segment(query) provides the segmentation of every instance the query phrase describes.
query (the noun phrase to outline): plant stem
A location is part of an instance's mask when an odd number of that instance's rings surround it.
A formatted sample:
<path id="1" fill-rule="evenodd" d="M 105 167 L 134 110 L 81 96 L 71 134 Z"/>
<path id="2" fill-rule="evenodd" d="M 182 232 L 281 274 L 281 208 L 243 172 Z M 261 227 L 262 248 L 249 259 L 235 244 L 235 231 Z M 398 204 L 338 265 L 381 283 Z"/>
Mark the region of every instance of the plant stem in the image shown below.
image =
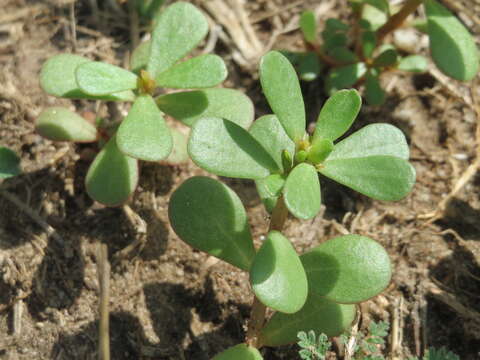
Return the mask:
<path id="1" fill-rule="evenodd" d="M 385 36 L 396 29 L 401 26 L 408 16 L 414 12 L 421 4 L 423 0 L 407 0 L 400 10 L 387 21 L 377 32 L 377 39 L 378 43 L 382 41 Z"/>
<path id="2" fill-rule="evenodd" d="M 254 297 L 251 313 L 246 336 L 246 341 L 250 346 L 259 347 L 258 339 L 258 335 L 264 324 L 266 312 L 266 307 L 255 295 Z M 288 216 L 288 211 L 284 201 L 283 196 L 279 196 L 271 217 L 268 232 L 273 231 L 271 230 L 281 231 Z"/>

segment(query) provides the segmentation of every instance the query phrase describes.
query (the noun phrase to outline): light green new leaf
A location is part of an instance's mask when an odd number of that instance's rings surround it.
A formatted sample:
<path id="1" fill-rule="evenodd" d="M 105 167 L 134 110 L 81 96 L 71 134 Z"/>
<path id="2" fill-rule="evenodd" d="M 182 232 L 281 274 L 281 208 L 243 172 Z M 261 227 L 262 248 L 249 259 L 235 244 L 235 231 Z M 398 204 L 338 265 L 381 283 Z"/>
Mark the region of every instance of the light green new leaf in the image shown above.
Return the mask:
<path id="1" fill-rule="evenodd" d="M 368 4 L 387 14 L 389 13 L 389 4 L 387 0 L 364 0 L 363 2 Z"/>
<path id="2" fill-rule="evenodd" d="M 238 91 L 232 89 L 220 88 L 214 88 L 201 90 L 173 93 L 157 97 L 156 100 L 160 110 L 191 127 L 197 119 L 207 117 L 216 117 L 225 119 L 233 122 L 246 129 L 249 128 L 254 118 L 254 111 L 253 104 L 249 97 Z"/>
<path id="3" fill-rule="evenodd" d="M 200 176 L 188 178 L 172 195 L 169 204 L 169 217 L 171 225 L 178 236 L 184 241 L 195 248 L 208 253 L 244 270 L 248 271 L 255 256 L 255 252 L 246 213 L 241 201 L 235 193 L 227 186 L 214 179 Z"/>
<path id="4" fill-rule="evenodd" d="M 349 90 L 341 90 L 333 94 L 325 103 L 322 108 L 318 117 L 313 138 L 312 143 L 316 143 L 319 139 L 327 139 L 334 141 L 341 136 L 348 130 L 360 111 L 362 101 L 360 96 L 356 90 L 353 89 Z"/>
<path id="5" fill-rule="evenodd" d="M 370 105 L 377 106 L 383 104 L 385 100 L 386 95 L 384 90 L 382 89 L 378 75 L 372 70 L 368 72 L 366 76 L 365 87 L 365 97 L 367 101 Z"/>
<path id="6" fill-rule="evenodd" d="M 219 175 L 237 178 L 258 179 L 265 178 L 272 172 L 279 172 L 279 167 L 265 149 L 260 145 L 258 141 L 243 128 L 230 121 L 217 118 L 203 118 L 196 121 L 193 125 L 188 145 L 188 151 L 192 160 L 200 167 L 214 174 Z"/>
<path id="7" fill-rule="evenodd" d="M 270 213 L 272 212 L 280 195 L 282 190 L 285 183 L 285 175 L 281 174 L 273 174 L 263 179 L 255 180 L 257 191 L 267 211 Z"/>
<path id="8" fill-rule="evenodd" d="M 323 162 L 329 155 L 334 149 L 334 145 L 332 141 L 328 139 L 321 139 L 313 143 L 308 152 L 307 160 L 314 164 L 319 164 Z"/>
<path id="9" fill-rule="evenodd" d="M 125 154 L 138 159 L 149 161 L 158 161 L 167 157 L 170 153 L 172 149 L 173 143 L 172 137 L 163 117 L 154 100 L 150 95 L 140 95 L 135 101 L 127 116 L 122 122 L 117 132 L 117 144 L 120 150 Z"/>
<path id="10" fill-rule="evenodd" d="M 387 287 L 391 278 L 391 264 L 387 253 L 381 245 L 370 238 L 358 235 L 345 235 L 326 241 L 300 257 L 306 272 L 310 291 L 338 303 L 359 303 L 377 295 Z"/>
<path id="11" fill-rule="evenodd" d="M 368 157 L 331 160 L 330 157 L 322 164 L 324 165 L 318 172 L 340 183 L 374 199 L 386 201 L 396 201 L 405 197 L 411 190 L 415 181 L 415 169 L 405 160 L 397 157 L 387 156 L 370 156 Z"/>
<path id="12" fill-rule="evenodd" d="M 373 65 L 373 67 L 385 67 L 392 66 L 397 62 L 398 58 L 398 54 L 396 50 L 394 49 L 387 49 L 379 54 L 374 60 Z"/>
<path id="13" fill-rule="evenodd" d="M 54 96 L 75 99 L 94 99 L 120 101 L 132 101 L 135 97 L 132 91 L 121 92 L 114 94 L 99 96 L 95 96 L 87 94 L 80 89 L 75 78 L 75 70 L 79 65 L 91 62 L 91 60 L 80 56 L 69 54 L 61 54 L 53 57 L 46 61 L 42 67 L 40 75 L 40 83 L 45 92 Z"/>
<path id="14" fill-rule="evenodd" d="M 301 309 L 306 301 L 308 292 L 307 279 L 301 262 L 295 250 L 288 239 L 283 236 L 279 231 L 271 231 L 262 245 L 254 259 L 250 271 L 250 280 L 253 291 L 258 299 L 265 305 L 271 308 L 284 313 L 294 313 Z"/>
<path id="15" fill-rule="evenodd" d="M 261 145 L 270 155 L 275 161 L 279 169 L 283 172 L 282 155 L 283 150 L 287 150 L 292 155 L 295 151 L 295 143 L 289 138 L 284 129 L 275 115 L 265 115 L 256 120 L 250 128 L 249 132 Z"/>
<path id="16" fill-rule="evenodd" d="M 316 35 L 317 31 L 315 15 L 312 11 L 304 11 L 301 16 L 300 19 L 300 27 L 302 31 L 304 37 L 307 42 L 311 43 L 315 43 L 316 41 Z"/>
<path id="17" fill-rule="evenodd" d="M 158 85 L 163 87 L 184 89 L 191 88 L 205 88 L 217 85 L 224 81 L 227 76 L 227 72 L 226 65 L 218 55 L 207 54 L 192 58 L 172 66 L 172 67 L 156 76 L 156 81 Z"/>
<path id="18" fill-rule="evenodd" d="M 146 68 L 149 60 L 151 48 L 151 40 L 146 40 L 148 41 L 143 42 L 136 47 L 132 53 L 130 59 L 130 70 L 135 73 L 139 73 L 141 70 Z"/>
<path id="19" fill-rule="evenodd" d="M 321 198 L 320 185 L 317 172 L 314 166 L 307 163 L 301 163 L 294 168 L 287 177 L 283 190 L 286 206 L 291 213 L 296 217 L 302 219 L 310 219 L 317 215 L 320 209 L 321 203 Z"/>
<path id="20" fill-rule="evenodd" d="M 194 5 L 184 2 L 175 2 L 164 10 L 162 14 L 159 16 L 152 34 L 152 42 L 149 61 L 147 67 L 147 71 L 155 78 L 161 73 L 168 69 L 189 52 L 205 37 L 208 31 L 208 23 L 205 17 Z"/>
<path id="21" fill-rule="evenodd" d="M 263 358 L 260 353 L 256 348 L 248 346 L 247 344 L 239 344 L 230 348 L 215 356 L 212 360 L 262 360 Z"/>
<path id="22" fill-rule="evenodd" d="M 77 83 L 81 90 L 90 95 L 106 95 L 122 91 L 137 89 L 137 76 L 132 72 L 110 64 L 99 62 L 88 62 L 77 67 L 75 73 Z"/>
<path id="23" fill-rule="evenodd" d="M 432 58 L 441 71 L 447 75 L 458 80 L 467 81 L 472 79 L 478 71 L 479 65 L 479 52 L 474 40 L 466 28 L 461 24 L 459 20 L 444 7 L 434 0 L 425 0 L 425 6 L 428 23 L 428 32 L 430 40 L 430 47 Z"/>
<path id="24" fill-rule="evenodd" d="M 265 326 L 261 329 L 259 340 L 260 345 L 269 346 L 277 346 L 286 345 L 297 341 L 297 333 L 300 331 L 307 331 L 312 330 L 318 334 L 324 333 L 329 337 L 338 335 L 345 331 L 351 324 L 355 318 L 356 310 L 355 305 L 347 304 L 339 304 L 332 302 L 309 291 L 308 299 L 301 310 L 293 314 L 275 313 Z"/>
<path id="25" fill-rule="evenodd" d="M 189 158 L 187 148 L 188 140 L 188 136 L 176 129 L 172 128 L 170 131 L 172 136 L 173 144 L 172 150 L 169 155 L 165 160 L 165 163 L 170 164 L 179 164 L 187 162 Z"/>
<path id="26" fill-rule="evenodd" d="M 108 206 L 117 206 L 127 201 L 130 196 L 135 190 L 138 180 L 138 167 L 137 160 L 124 154 L 117 148 L 115 136 L 112 137 L 95 158 L 90 167 L 86 176 L 86 189 L 89 196 L 95 200 Z"/>
<path id="27" fill-rule="evenodd" d="M 368 4 L 363 4 L 361 18 L 366 21 L 370 24 L 370 29 L 374 31 L 378 29 L 387 22 L 388 16 L 386 12 L 382 10 L 375 6 Z"/>
<path id="28" fill-rule="evenodd" d="M 262 57 L 260 65 L 260 81 L 265 95 L 270 106 L 284 128 L 289 137 L 294 141 L 299 141 L 304 137 L 306 124 L 304 104 L 299 82 L 297 76 L 293 67 L 286 57 L 276 51 L 271 51 Z"/>
<path id="29" fill-rule="evenodd" d="M 428 62 L 426 58 L 424 56 L 418 55 L 412 55 L 405 57 L 400 60 L 398 65 L 398 69 L 400 70 L 412 72 L 424 72 L 426 71 L 428 66 Z"/>
<path id="30" fill-rule="evenodd" d="M 352 134 L 335 145 L 334 149 L 330 154 L 327 160 L 358 158 L 379 155 L 386 155 L 401 158 L 407 160 L 409 157 L 409 148 L 405 136 L 401 130 L 392 125 L 384 123 L 371 124 L 364 127 Z"/>
<path id="31" fill-rule="evenodd" d="M 8 148 L 0 146 L 0 179 L 4 179 L 18 175 L 21 173 L 20 164 L 20 160 L 16 153 Z"/>
<path id="32" fill-rule="evenodd" d="M 94 142 L 98 136 L 95 126 L 79 115 L 63 107 L 51 107 L 42 111 L 37 120 L 35 126 L 37 133 L 46 138 L 55 141 Z"/>
<path id="33" fill-rule="evenodd" d="M 365 74 L 367 70 L 365 63 L 356 63 L 350 65 L 334 68 L 328 73 L 325 85 L 326 92 L 330 95 L 341 89 L 347 88 L 352 86 L 358 82 Z"/>

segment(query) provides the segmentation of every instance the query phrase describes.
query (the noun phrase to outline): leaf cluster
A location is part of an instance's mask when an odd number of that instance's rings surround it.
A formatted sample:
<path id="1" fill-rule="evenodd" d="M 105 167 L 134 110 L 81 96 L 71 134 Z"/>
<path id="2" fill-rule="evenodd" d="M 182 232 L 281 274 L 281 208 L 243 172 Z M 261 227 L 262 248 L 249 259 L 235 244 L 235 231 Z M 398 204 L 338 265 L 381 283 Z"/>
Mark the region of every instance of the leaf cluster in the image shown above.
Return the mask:
<path id="1" fill-rule="evenodd" d="M 299 351 L 300 358 L 304 360 L 324 360 L 327 352 L 331 346 L 331 342 L 328 341 L 328 337 L 324 334 L 320 334 L 317 339 L 315 332 L 311 329 L 308 333 L 301 331 L 296 335 L 299 339 L 297 345 L 301 348 Z"/>

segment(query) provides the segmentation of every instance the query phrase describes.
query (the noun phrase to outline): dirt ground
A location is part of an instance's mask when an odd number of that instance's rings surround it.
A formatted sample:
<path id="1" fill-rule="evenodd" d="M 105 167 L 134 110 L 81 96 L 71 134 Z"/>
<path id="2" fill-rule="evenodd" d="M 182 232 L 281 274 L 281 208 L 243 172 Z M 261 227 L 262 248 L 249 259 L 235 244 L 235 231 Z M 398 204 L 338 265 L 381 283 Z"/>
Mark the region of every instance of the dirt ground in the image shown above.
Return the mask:
<path id="1" fill-rule="evenodd" d="M 97 359 L 99 290 L 97 253 L 100 243 L 108 244 L 111 267 L 110 289 L 112 359 L 209 359 L 224 349 L 243 340 L 252 298 L 246 274 L 220 262 L 205 270 L 206 254 L 195 251 L 178 239 L 170 227 L 166 213 L 169 196 L 180 183 L 192 175 L 205 173 L 190 162 L 182 166 L 143 164 L 140 184 L 130 204 L 135 216 L 130 218 L 123 208 L 106 208 L 88 199 L 83 184 L 93 146 L 53 143 L 34 133 L 34 121 L 43 108 L 60 103 L 80 112 L 96 110 L 97 103 L 89 101 L 66 101 L 48 96 L 39 88 L 38 75 L 43 62 L 56 53 L 71 52 L 119 65 L 126 63 L 130 49 L 130 26 L 125 4 L 111 7 L 117 1 L 55 0 L 0 0 L 0 145 L 11 147 L 21 156 L 23 174 L 0 185 L 0 359 Z M 323 212 L 311 221 L 288 220 L 285 232 L 300 253 L 332 237 L 351 232 L 373 237 L 387 248 L 395 268 L 392 283 L 384 293 L 361 305 L 360 332 L 367 328 L 370 321 L 388 320 L 393 326 L 383 354 L 394 360 L 422 354 L 425 348 L 445 346 L 465 360 L 480 359 L 480 175 L 475 172 L 477 114 L 475 104 L 480 92 L 478 76 L 471 84 L 460 84 L 444 77 L 431 64 L 429 73 L 413 76 L 397 72 L 385 75 L 382 80 L 388 91 L 388 101 L 380 107 L 364 107 L 352 131 L 370 123 L 389 122 L 404 130 L 411 147 L 411 160 L 417 171 L 417 182 L 411 195 L 396 204 L 373 201 L 322 178 Z M 194 2 L 209 14 L 213 31 L 201 48 L 210 46 L 226 60 L 231 74 L 223 86 L 243 90 L 253 99 L 258 116 L 269 112 L 257 79 L 258 56 L 270 48 L 302 49 L 302 42 L 297 27 L 299 13 L 306 8 L 316 9 L 321 20 L 334 15 L 349 20 L 346 0 L 307 1 L 265 0 L 242 2 L 230 0 L 226 10 L 215 0 Z M 253 182 L 222 178 L 239 194 L 248 211 L 252 232 L 257 242 L 266 231 L 268 217 L 257 196 Z M 480 40 L 479 0 L 444 1 Z M 302 85 L 310 120 L 314 120 L 324 99 L 321 81 Z M 262 349 L 265 359 L 299 359 L 297 346 Z M 113 116 L 125 114 L 124 104 L 99 108 Z M 234 24 L 224 12 L 228 9 L 236 19 L 248 18 L 251 26 Z M 148 225 L 143 235 L 135 213 Z M 425 39 L 419 38 L 418 49 L 426 53 Z M 99 4 L 98 12 L 91 6 L 94 2 Z M 456 190 L 457 182 L 468 180 Z M 143 238 L 146 245 L 136 247 Z M 341 358 L 332 352 L 330 359 Z"/>

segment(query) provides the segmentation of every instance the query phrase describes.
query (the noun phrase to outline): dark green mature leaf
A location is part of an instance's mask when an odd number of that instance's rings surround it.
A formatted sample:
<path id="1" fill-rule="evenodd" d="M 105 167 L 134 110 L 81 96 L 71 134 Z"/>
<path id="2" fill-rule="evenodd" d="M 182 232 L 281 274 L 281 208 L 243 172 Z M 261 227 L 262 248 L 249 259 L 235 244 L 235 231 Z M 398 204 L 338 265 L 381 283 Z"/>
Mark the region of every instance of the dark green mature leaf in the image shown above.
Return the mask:
<path id="1" fill-rule="evenodd" d="M 156 80 L 158 85 L 164 87 L 185 89 L 190 88 L 205 88 L 217 85 L 224 81 L 227 76 L 227 70 L 224 62 L 218 55 L 207 54 L 192 58 L 172 66 L 172 67 L 157 75 Z"/>
<path id="2" fill-rule="evenodd" d="M 205 117 L 216 117 L 225 119 L 233 122 L 246 129 L 249 128 L 254 118 L 254 109 L 250 98 L 239 91 L 223 88 L 214 88 L 201 90 L 175 93 L 159 96 L 156 100 L 160 110 L 191 127 L 197 119 Z"/>
<path id="3" fill-rule="evenodd" d="M 349 90 L 341 90 L 333 94 L 325 103 L 322 108 L 318 117 L 312 142 L 314 143 L 321 139 L 327 139 L 334 141 L 341 136 L 348 130 L 360 111 L 361 105 L 361 98 L 357 91 L 353 89 Z"/>
<path id="4" fill-rule="evenodd" d="M 336 336 L 340 334 L 348 328 L 354 320 L 356 312 L 356 305 L 346 304 L 348 305 L 334 303 L 311 292 L 310 292 L 306 302 L 301 310 L 293 314 L 275 313 L 261 331 L 259 339 L 259 344 L 267 346 L 280 346 L 296 342 L 297 334 L 300 331 L 314 330 L 317 334 L 324 333 L 328 336 Z"/>
<path id="5" fill-rule="evenodd" d="M 398 58 L 398 54 L 396 50 L 394 49 L 386 49 L 386 50 L 382 52 L 375 58 L 373 63 L 373 67 L 385 67 L 392 66 L 397 62 Z"/>
<path id="6" fill-rule="evenodd" d="M 62 54 L 52 57 L 43 64 L 40 76 L 40 83 L 45 92 L 53 96 L 75 99 L 98 99 L 120 101 L 132 101 L 135 97 L 132 91 L 121 92 L 114 94 L 102 96 L 95 96 L 89 95 L 79 89 L 75 76 L 75 70 L 79 65 L 91 62 L 91 60 L 80 56 L 69 54 Z"/>
<path id="7" fill-rule="evenodd" d="M 168 69 L 195 47 L 206 35 L 208 31 L 208 22 L 204 16 L 194 5 L 184 2 L 175 2 L 164 10 L 164 11 L 159 17 L 152 35 L 151 55 L 147 67 L 147 71 L 155 78 L 161 73 Z"/>
<path id="8" fill-rule="evenodd" d="M 132 72 L 110 64 L 99 62 L 88 62 L 77 67 L 75 73 L 77 83 L 81 90 L 88 94 L 97 96 L 100 95 L 106 95 L 127 90 L 132 90 L 137 88 L 137 76 Z"/>
<path id="9" fill-rule="evenodd" d="M 461 24 L 459 20 L 444 7 L 434 0 L 427 0 L 424 2 L 428 21 L 428 32 L 430 40 L 430 47 L 432 58 L 441 71 L 447 75 L 458 80 L 467 81 L 472 79 L 478 71 L 479 65 L 479 52 L 474 40 L 466 28 Z"/>
<path id="10" fill-rule="evenodd" d="M 244 270 L 248 271 L 255 256 L 255 252 L 246 213 L 242 203 L 236 194 L 227 186 L 211 178 L 197 176 L 188 179 L 173 193 L 169 203 L 169 219 L 174 230 L 181 239 L 193 247 L 208 253 Z"/>
<path id="11" fill-rule="evenodd" d="M 301 57 L 299 62 L 298 69 L 299 76 L 301 80 L 308 81 L 312 81 L 317 78 L 322 68 L 322 63 L 321 63 L 317 54 L 313 52 L 307 52 Z"/>
<path id="12" fill-rule="evenodd" d="M 376 37 L 375 32 L 371 31 L 364 31 L 362 34 L 362 51 L 363 55 L 366 59 L 370 59 L 371 58 L 376 46 Z"/>
<path id="13" fill-rule="evenodd" d="M 0 179 L 4 179 L 18 175 L 21 173 L 20 164 L 20 160 L 16 153 L 8 148 L 0 146 Z"/>
<path id="14" fill-rule="evenodd" d="M 48 139 L 56 141 L 92 142 L 96 140 L 98 136 L 96 127 L 82 117 L 66 108 L 60 107 L 51 107 L 42 111 L 36 122 L 36 131 L 42 136 Z"/>
<path id="15" fill-rule="evenodd" d="M 140 95 L 135 101 L 127 116 L 121 123 L 116 136 L 118 148 L 125 154 L 138 159 L 149 161 L 158 161 L 167 157 L 170 153 L 172 149 L 173 143 L 172 137 L 163 117 L 154 100 L 150 95 Z"/>
<path id="16" fill-rule="evenodd" d="M 316 35 L 317 31 L 315 15 L 312 11 L 304 11 L 301 16 L 300 19 L 300 27 L 302 31 L 304 37 L 307 42 L 311 43 L 315 43 L 316 41 Z"/>
<path id="17" fill-rule="evenodd" d="M 386 97 L 385 92 L 382 88 L 380 83 L 379 76 L 372 70 L 367 73 L 366 77 L 365 88 L 365 97 L 367 101 L 370 105 L 376 106 L 380 105 L 384 103 Z"/>
<path id="18" fill-rule="evenodd" d="M 428 62 L 426 58 L 424 56 L 418 55 L 412 55 L 405 57 L 400 60 L 398 65 L 398 69 L 400 70 L 412 72 L 424 72 L 426 71 L 428 66 Z"/>
<path id="19" fill-rule="evenodd" d="M 364 76 L 367 70 L 367 69 L 364 63 L 357 63 L 340 67 L 334 68 L 328 73 L 325 85 L 326 92 L 331 95 L 337 91 L 341 89 L 347 88 L 352 86 Z"/>
<path id="20" fill-rule="evenodd" d="M 346 47 L 344 46 L 338 46 L 331 49 L 329 49 L 329 55 L 337 61 L 345 64 L 357 62 L 359 61 L 358 56 L 352 51 Z"/>
<path id="21" fill-rule="evenodd" d="M 283 191 L 284 192 L 285 204 L 289 211 L 296 217 L 302 219 L 310 219 L 317 215 L 320 209 L 321 203 L 320 185 L 317 172 L 314 166 L 307 163 L 301 163 L 294 168 L 287 177 Z"/>
<path id="22" fill-rule="evenodd" d="M 241 127 L 230 121 L 217 118 L 203 118 L 196 121 L 192 128 L 188 146 L 188 151 L 192 160 L 200 167 L 214 174 L 219 175 L 237 178 L 259 179 L 267 177 L 272 172 L 279 172 L 279 167 L 268 153 L 254 137 Z"/>
<path id="23" fill-rule="evenodd" d="M 136 1 L 136 5 L 137 11 L 138 11 L 140 16 L 152 19 L 156 14 L 161 6 L 166 1 L 164 0 L 138 0 L 140 1 Z"/>
<path id="24" fill-rule="evenodd" d="M 130 70 L 135 73 L 139 73 L 141 69 L 146 69 L 150 55 L 151 47 L 151 40 L 146 40 L 148 41 L 143 42 L 136 47 L 132 53 L 130 59 Z"/>
<path id="25" fill-rule="evenodd" d="M 301 260 L 307 274 L 310 291 L 337 303 L 359 303 L 377 295 L 387 287 L 391 278 L 391 264 L 387 253 L 381 245 L 370 238 L 358 235 L 345 235 L 327 241 L 318 246 L 301 256 Z"/>
<path id="26" fill-rule="evenodd" d="M 125 155 L 117 148 L 115 135 L 109 141 L 95 158 L 90 167 L 86 176 L 86 190 L 90 197 L 99 202 L 109 206 L 116 206 L 126 202 L 135 189 L 138 181 L 138 167 L 137 160 Z"/>
<path id="27" fill-rule="evenodd" d="M 262 57 L 260 65 L 260 79 L 263 90 L 269 104 L 290 138 L 294 141 L 299 141 L 304 137 L 306 124 L 305 111 L 301 90 L 297 76 L 293 67 L 286 57 L 276 51 L 271 51 Z"/>
<path id="28" fill-rule="evenodd" d="M 289 138 L 284 129 L 275 115 L 265 115 L 255 121 L 249 131 L 250 134 L 256 139 L 275 161 L 282 174 L 284 171 L 282 161 L 282 154 L 283 150 L 287 150 L 292 155 L 295 151 L 295 143 Z"/>
<path id="29" fill-rule="evenodd" d="M 340 183 L 374 199 L 386 201 L 396 201 L 401 199 L 407 195 L 411 190 L 415 181 L 415 169 L 405 160 L 400 158 L 389 156 L 370 156 L 368 157 L 331 160 L 330 157 L 323 163 L 324 167 L 319 170 L 320 173 Z"/>
<path id="30" fill-rule="evenodd" d="M 295 250 L 288 239 L 283 236 L 279 231 L 271 231 L 262 245 L 254 259 L 253 263 L 250 269 L 250 280 L 253 291 L 259 300 L 265 305 L 271 308 L 284 313 L 292 313 L 296 312 L 302 308 L 306 301 L 308 292 L 307 279 L 301 262 Z"/>
<path id="31" fill-rule="evenodd" d="M 169 155 L 164 161 L 168 164 L 179 164 L 187 162 L 189 158 L 187 148 L 188 140 L 188 136 L 176 129 L 172 128 L 170 131 L 172 136 L 173 144 L 172 150 Z"/>
<path id="32" fill-rule="evenodd" d="M 262 360 L 263 358 L 260 353 L 256 348 L 248 346 L 247 344 L 239 344 L 230 348 L 215 356 L 212 360 Z"/>

